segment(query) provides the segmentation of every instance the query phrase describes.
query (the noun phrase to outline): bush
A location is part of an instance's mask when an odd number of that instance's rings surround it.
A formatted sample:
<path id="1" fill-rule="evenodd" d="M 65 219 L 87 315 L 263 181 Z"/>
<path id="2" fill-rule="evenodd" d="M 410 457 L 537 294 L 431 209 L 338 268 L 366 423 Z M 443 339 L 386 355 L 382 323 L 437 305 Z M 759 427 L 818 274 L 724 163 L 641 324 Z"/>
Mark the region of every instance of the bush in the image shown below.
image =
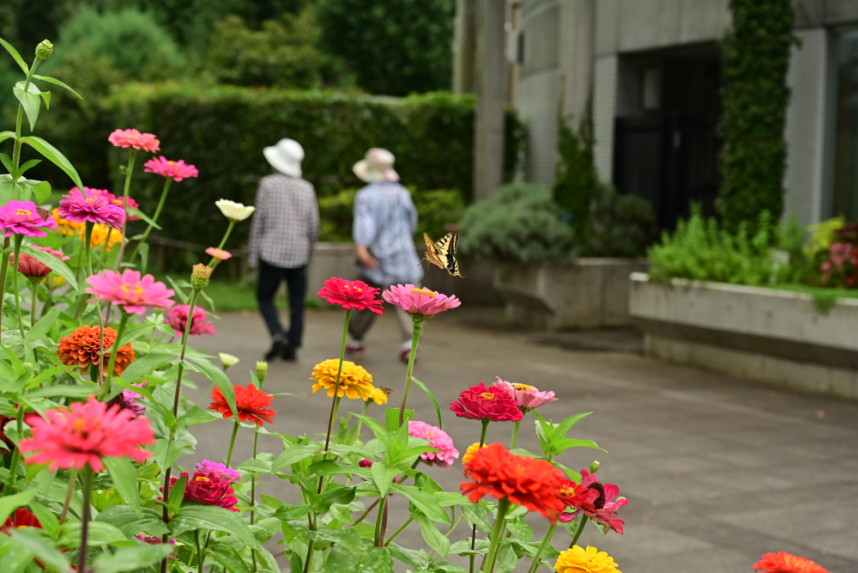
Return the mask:
<path id="1" fill-rule="evenodd" d="M 514 183 L 500 188 L 486 199 L 470 206 L 460 221 L 460 248 L 463 254 L 478 259 L 494 258 L 503 261 L 514 261 L 527 264 L 562 258 L 570 256 L 573 241 L 571 228 L 559 219 L 559 208 L 552 198 L 551 191 L 545 188 L 522 183 Z"/>
<path id="2" fill-rule="evenodd" d="M 704 219 L 699 206 L 694 206 L 689 220 L 680 220 L 675 231 L 663 233 L 661 243 L 650 248 L 648 254 L 651 265 L 650 278 L 659 281 L 667 281 L 673 278 L 684 278 L 696 280 L 751 285 L 761 285 L 773 282 L 774 260 L 770 247 L 776 232 L 768 212 L 763 212 L 756 223 L 757 230 L 753 235 L 749 234 L 747 222 L 740 223 L 737 233 L 723 228 L 714 218 Z"/>
<path id="3" fill-rule="evenodd" d="M 601 187 L 594 164 L 593 149 L 592 119 L 589 110 L 577 131 L 573 131 L 564 121 L 559 121 L 558 140 L 558 159 L 553 190 L 555 201 L 567 213 L 574 231 L 577 242 L 583 242 L 586 238 L 589 225 L 589 218 L 591 203 L 600 191 Z"/>
<path id="4" fill-rule="evenodd" d="M 579 256 L 600 257 L 622 257 L 627 258 L 644 256 L 647 249 L 657 236 L 657 226 L 655 216 L 649 202 L 639 197 L 619 194 L 611 185 L 601 184 L 598 193 L 591 201 L 587 226 L 579 252 Z"/>

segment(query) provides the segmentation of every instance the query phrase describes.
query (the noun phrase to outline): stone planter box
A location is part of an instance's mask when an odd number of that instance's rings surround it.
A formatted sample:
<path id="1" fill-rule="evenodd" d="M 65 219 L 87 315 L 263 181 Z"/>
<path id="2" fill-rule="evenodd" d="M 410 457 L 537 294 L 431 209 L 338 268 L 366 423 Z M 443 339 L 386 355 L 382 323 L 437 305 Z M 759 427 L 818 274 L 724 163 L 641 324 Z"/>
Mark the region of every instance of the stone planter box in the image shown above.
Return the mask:
<path id="1" fill-rule="evenodd" d="M 694 365 L 742 377 L 777 383 L 802 389 L 858 399 L 858 299 L 842 299 L 826 314 L 819 313 L 809 295 L 766 288 L 673 279 L 670 284 L 651 282 L 647 274 L 635 273 L 630 278 L 629 304 L 630 314 L 645 333 L 645 354 L 671 361 Z"/>
<path id="2" fill-rule="evenodd" d="M 628 311 L 629 276 L 632 272 L 648 270 L 648 262 L 643 259 L 596 258 L 580 258 L 574 260 L 527 265 L 511 264 L 500 267 L 496 270 L 494 286 L 506 303 L 507 318 L 513 322 L 535 328 L 549 330 L 628 326 L 632 324 Z"/>

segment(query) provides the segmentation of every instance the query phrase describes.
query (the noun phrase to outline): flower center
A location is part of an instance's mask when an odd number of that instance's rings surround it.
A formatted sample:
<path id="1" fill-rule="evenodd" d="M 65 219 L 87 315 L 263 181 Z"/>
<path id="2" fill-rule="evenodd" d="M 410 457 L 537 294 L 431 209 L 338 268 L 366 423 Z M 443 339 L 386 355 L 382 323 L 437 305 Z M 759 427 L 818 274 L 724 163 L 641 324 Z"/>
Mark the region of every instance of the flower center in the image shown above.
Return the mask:
<path id="1" fill-rule="evenodd" d="M 85 199 L 86 202 L 92 204 L 94 200 L 93 198 L 89 198 Z"/>
<path id="2" fill-rule="evenodd" d="M 435 298 L 436 294 L 432 291 L 428 289 L 417 288 L 413 288 L 410 292 L 416 292 L 424 294 L 428 294 L 431 298 Z"/>
<path id="3" fill-rule="evenodd" d="M 134 285 L 132 290 L 130 283 L 123 283 L 120 287 L 130 301 L 135 302 L 139 301 L 142 297 L 144 290 L 139 284 Z"/>
<path id="4" fill-rule="evenodd" d="M 192 480 L 198 483 L 210 483 L 211 480 L 208 478 L 203 476 L 199 476 L 195 478 Z"/>
<path id="5" fill-rule="evenodd" d="M 495 398 L 495 394 L 487 392 L 486 392 L 479 394 L 479 396 L 486 399 L 491 400 Z"/>
<path id="6" fill-rule="evenodd" d="M 518 391 L 534 391 L 537 389 L 534 387 L 529 385 L 523 384 L 514 384 L 514 389 Z"/>
<path id="7" fill-rule="evenodd" d="M 23 209 L 19 209 L 17 210 L 16 211 L 16 215 L 19 216 L 24 216 L 29 217 L 32 215 L 31 211 Z"/>
<path id="8" fill-rule="evenodd" d="M 599 493 L 599 497 L 593 502 L 596 510 L 604 508 L 606 501 L 606 496 L 605 492 L 604 487 L 598 480 L 589 486 L 589 490 L 594 490 Z"/>
<path id="9" fill-rule="evenodd" d="M 167 161 L 167 164 L 169 165 L 173 165 L 177 162 L 173 161 Z"/>

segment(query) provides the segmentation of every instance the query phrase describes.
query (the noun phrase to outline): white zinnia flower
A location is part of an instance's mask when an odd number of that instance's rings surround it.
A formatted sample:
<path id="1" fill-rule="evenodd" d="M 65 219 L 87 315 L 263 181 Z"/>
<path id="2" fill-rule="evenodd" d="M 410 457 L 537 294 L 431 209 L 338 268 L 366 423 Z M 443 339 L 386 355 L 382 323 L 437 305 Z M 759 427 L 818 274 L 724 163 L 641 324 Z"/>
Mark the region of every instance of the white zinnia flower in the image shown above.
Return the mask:
<path id="1" fill-rule="evenodd" d="M 240 203 L 222 199 L 215 202 L 216 205 L 227 218 L 234 222 L 239 222 L 246 219 L 255 211 L 255 207 L 250 206 L 246 206 Z"/>
<path id="2" fill-rule="evenodd" d="M 239 362 L 239 358 L 233 355 L 226 353 L 220 352 L 222 353 L 218 353 L 219 358 L 223 364 L 224 372 L 228 368 L 235 365 Z"/>

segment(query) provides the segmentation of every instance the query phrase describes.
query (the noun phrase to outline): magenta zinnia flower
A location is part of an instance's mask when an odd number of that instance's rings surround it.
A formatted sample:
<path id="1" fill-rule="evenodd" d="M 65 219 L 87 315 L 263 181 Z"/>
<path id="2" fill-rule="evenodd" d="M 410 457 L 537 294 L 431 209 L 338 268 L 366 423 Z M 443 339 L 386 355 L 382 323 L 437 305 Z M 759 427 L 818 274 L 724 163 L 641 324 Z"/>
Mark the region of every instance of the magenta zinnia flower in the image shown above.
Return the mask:
<path id="1" fill-rule="evenodd" d="M 414 317 L 431 317 L 441 312 L 460 306 L 460 301 L 454 296 L 449 296 L 427 289 L 416 287 L 412 284 L 399 284 L 392 286 L 382 294 L 384 300 L 401 308 Z"/>
<path id="2" fill-rule="evenodd" d="M 534 387 L 524 384 L 511 383 L 503 380 L 498 376 L 495 386 L 500 386 L 507 390 L 522 410 L 526 410 L 535 409 L 549 402 L 557 400 L 553 391 L 545 392 L 540 391 Z"/>
<path id="3" fill-rule="evenodd" d="M 96 473 L 103 470 L 102 459 L 106 457 L 130 457 L 140 463 L 153 454 L 139 447 L 154 443 L 155 438 L 147 418 L 135 418 L 132 412 L 99 402 L 91 395 L 87 403 L 73 403 L 70 411 L 62 407 L 45 412 L 45 418 L 32 417 L 27 422 L 32 428 L 32 437 L 20 441 L 21 452 L 37 451 L 26 459 L 26 463 L 35 464 L 50 463 L 50 470 L 75 468 L 80 469 L 88 464 Z"/>
<path id="4" fill-rule="evenodd" d="M 118 196 L 106 190 L 84 188 L 88 191 L 88 195 L 94 194 L 98 196 L 103 196 L 111 203 L 125 210 L 125 202 L 123 196 Z M 139 209 L 138 203 L 131 197 L 129 197 L 127 206 L 128 208 Z M 134 221 L 141 220 L 139 216 L 130 215 L 126 218 L 130 221 Z"/>
<path id="5" fill-rule="evenodd" d="M 439 452 L 425 452 L 420 455 L 421 459 L 425 464 L 449 468 L 459 456 L 459 452 L 455 448 L 452 438 L 444 431 L 439 428 L 420 421 L 409 421 L 409 435 L 411 436 L 429 441 L 428 445 L 441 451 Z"/>
<path id="6" fill-rule="evenodd" d="M 99 191 L 84 187 L 84 193 L 79 188 L 75 187 L 60 201 L 58 212 L 60 217 L 76 223 L 102 223 L 117 229 L 121 228 L 125 218 L 125 212 L 124 208 L 114 203 Z"/>
<path id="7" fill-rule="evenodd" d="M 487 388 L 482 382 L 477 385 L 469 388 L 461 393 L 458 401 L 451 403 L 451 410 L 459 417 L 470 419 L 496 421 L 518 421 L 523 418 L 523 414 L 515 401 L 507 390 L 497 385 Z"/>
<path id="8" fill-rule="evenodd" d="M 183 501 L 191 501 L 206 505 L 222 507 L 235 512 L 240 511 L 234 507 L 238 501 L 231 483 L 220 476 L 196 471 L 191 478 L 187 472 L 182 472 L 180 476 L 188 478 Z M 177 482 L 179 478 L 171 478 L 170 488 Z"/>
<path id="9" fill-rule="evenodd" d="M 618 486 L 609 483 L 603 484 L 597 480 L 596 476 L 584 468 L 581 472 L 582 481 L 581 485 L 598 493 L 598 497 L 593 502 L 592 508 L 586 505 L 578 506 L 574 513 L 564 513 L 560 515 L 560 520 L 567 523 L 573 521 L 581 512 L 588 517 L 606 533 L 610 530 L 623 534 L 624 521 L 616 516 L 617 511 L 629 501 L 623 497 L 616 497 L 620 494 Z"/>
<path id="10" fill-rule="evenodd" d="M 151 159 L 144 164 L 145 172 L 157 174 L 166 177 L 171 178 L 178 183 L 185 178 L 195 178 L 199 175 L 196 167 L 192 165 L 186 164 L 183 160 L 173 161 L 167 160 L 164 156 Z"/>
<path id="11" fill-rule="evenodd" d="M 240 483 L 242 477 L 241 473 L 234 469 L 229 468 L 223 464 L 206 460 L 204 460 L 195 466 L 194 471 L 197 473 L 202 473 L 210 478 L 214 478 L 231 483 Z"/>
<path id="12" fill-rule="evenodd" d="M 124 130 L 116 129 L 108 138 L 109 142 L 115 146 L 125 148 L 131 148 L 153 152 L 158 151 L 160 147 L 160 142 L 154 134 L 146 133 L 142 133 L 135 129 L 130 129 Z"/>
<path id="13" fill-rule="evenodd" d="M 181 336 L 184 334 L 188 320 L 188 313 L 190 309 L 190 305 L 176 305 L 165 314 L 165 320 L 175 331 L 176 336 Z M 215 330 L 212 324 L 207 321 L 207 313 L 201 308 L 195 305 L 191 322 L 190 336 L 201 336 L 205 334 L 215 335 Z"/>
<path id="14" fill-rule="evenodd" d="M 127 312 L 142 315 L 148 307 L 167 309 L 172 305 L 171 297 L 175 294 L 173 290 L 169 289 L 162 282 L 156 282 L 152 275 L 146 275 L 141 278 L 140 272 L 128 269 L 121 273 L 110 270 L 89 277 L 87 281 L 90 286 L 86 288 L 86 292 L 95 295 L 90 301 L 98 301 L 111 303 L 121 307 Z"/>
<path id="15" fill-rule="evenodd" d="M 31 201 L 21 201 L 13 200 L 0 207 L 0 230 L 6 230 L 5 237 L 10 237 L 14 234 L 36 237 L 44 237 L 48 234 L 44 230 L 51 230 L 56 229 L 57 225 L 53 217 L 49 216 L 46 220 L 40 215 L 35 204 Z"/>
<path id="16" fill-rule="evenodd" d="M 223 261 L 227 260 L 232 257 L 231 253 L 227 251 L 213 247 L 209 247 L 204 251 L 209 255 L 219 260 Z"/>

